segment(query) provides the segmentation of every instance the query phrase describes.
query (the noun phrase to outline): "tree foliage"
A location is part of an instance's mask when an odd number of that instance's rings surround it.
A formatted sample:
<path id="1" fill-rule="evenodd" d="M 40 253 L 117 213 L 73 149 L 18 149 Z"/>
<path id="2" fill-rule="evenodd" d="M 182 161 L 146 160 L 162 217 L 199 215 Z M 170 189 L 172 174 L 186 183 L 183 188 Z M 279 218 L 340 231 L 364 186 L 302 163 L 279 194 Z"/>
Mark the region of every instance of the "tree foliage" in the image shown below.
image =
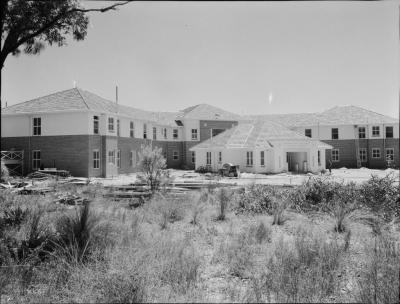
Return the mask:
<path id="1" fill-rule="evenodd" d="M 147 184 L 153 192 L 159 188 L 161 183 L 167 174 L 165 170 L 166 166 L 166 160 L 162 154 L 162 149 L 157 147 L 153 148 L 150 143 L 142 146 L 142 150 L 139 154 L 139 167 L 142 172 L 139 174 L 139 178 L 146 182 Z"/>
<path id="2" fill-rule="evenodd" d="M 84 8 L 78 0 L 65 0 L 45 1 L 37 0 L 33 1 L 25 0 L 0 0 L 0 24 L 2 44 L 0 58 L 0 64 L 2 68 L 6 59 L 9 54 L 17 55 L 22 51 L 28 54 L 37 54 L 44 48 L 46 44 L 62 46 L 66 44 L 66 39 L 70 35 L 76 40 L 83 40 L 86 36 L 89 19 L 86 13 L 91 11 L 104 12 L 114 9 L 118 6 L 125 4 L 130 1 L 121 2 L 117 2 L 110 6 L 101 8 L 89 9 Z"/>

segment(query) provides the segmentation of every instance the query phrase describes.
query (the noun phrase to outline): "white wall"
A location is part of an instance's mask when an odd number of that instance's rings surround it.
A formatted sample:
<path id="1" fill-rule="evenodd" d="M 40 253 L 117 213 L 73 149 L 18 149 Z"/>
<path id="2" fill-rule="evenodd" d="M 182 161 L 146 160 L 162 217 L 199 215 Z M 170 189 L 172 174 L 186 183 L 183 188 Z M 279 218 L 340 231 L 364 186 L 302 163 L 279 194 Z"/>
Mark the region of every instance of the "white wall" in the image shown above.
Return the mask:
<path id="1" fill-rule="evenodd" d="M 192 141 L 191 135 L 192 137 L 191 129 L 197 129 L 198 131 L 198 142 L 200 139 L 200 124 L 199 120 L 187 119 L 185 119 L 181 122 L 183 122 L 183 132 L 182 137 L 184 141 Z"/>
<path id="2" fill-rule="evenodd" d="M 28 136 L 32 135 L 33 123 L 33 117 L 41 117 L 41 136 L 68 135 L 80 135 L 89 133 L 89 123 L 90 125 L 90 131 L 93 132 L 92 127 L 92 116 L 89 116 L 87 112 L 74 112 L 72 113 L 57 113 L 45 114 L 9 116 L 4 114 L 2 117 L 2 136 L 7 137 L 24 136 Z"/>

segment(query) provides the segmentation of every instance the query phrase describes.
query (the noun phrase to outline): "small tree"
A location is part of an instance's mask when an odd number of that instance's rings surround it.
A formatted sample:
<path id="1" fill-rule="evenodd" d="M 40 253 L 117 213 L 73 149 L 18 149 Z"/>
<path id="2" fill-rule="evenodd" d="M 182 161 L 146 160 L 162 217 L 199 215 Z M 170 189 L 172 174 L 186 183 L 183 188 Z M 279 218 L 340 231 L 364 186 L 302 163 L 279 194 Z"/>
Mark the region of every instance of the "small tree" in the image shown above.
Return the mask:
<path id="1" fill-rule="evenodd" d="M 142 172 L 138 176 L 138 178 L 144 181 L 150 188 L 152 192 L 157 191 L 162 181 L 167 174 L 165 170 L 166 166 L 166 160 L 162 154 L 162 149 L 157 147 L 152 148 L 151 144 L 146 144 L 141 147 L 142 150 L 139 154 L 139 167 Z"/>

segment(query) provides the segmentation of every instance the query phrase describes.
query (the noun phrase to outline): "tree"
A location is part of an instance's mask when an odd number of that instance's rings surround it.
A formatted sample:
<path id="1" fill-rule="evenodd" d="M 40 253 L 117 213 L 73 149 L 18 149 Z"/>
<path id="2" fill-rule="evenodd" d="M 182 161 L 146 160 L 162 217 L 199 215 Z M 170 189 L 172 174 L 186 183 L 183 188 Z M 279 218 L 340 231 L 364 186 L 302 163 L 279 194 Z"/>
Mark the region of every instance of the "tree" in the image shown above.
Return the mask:
<path id="1" fill-rule="evenodd" d="M 46 44 L 62 46 L 66 45 L 66 39 L 70 34 L 76 41 L 83 40 L 87 34 L 87 28 L 89 23 L 88 12 L 99 12 L 103 13 L 125 4 L 133 0 L 121 1 L 105 7 L 88 9 L 84 8 L 78 0 L 37 0 L 33 1 L 25 0 L 0 0 L 0 23 L 1 37 L 0 68 L 2 72 L 8 54 L 17 55 L 22 51 L 27 54 L 39 54 Z M 2 79 L 0 75 L 0 101 L 1 99 L 1 85 Z"/>
<path id="2" fill-rule="evenodd" d="M 159 189 L 161 183 L 166 176 L 167 175 L 165 170 L 166 166 L 166 159 L 163 157 L 161 148 L 156 147 L 153 149 L 150 143 L 142 146 L 142 150 L 139 154 L 139 167 L 142 172 L 137 176 L 142 180 L 147 183 L 151 190 L 153 192 Z"/>

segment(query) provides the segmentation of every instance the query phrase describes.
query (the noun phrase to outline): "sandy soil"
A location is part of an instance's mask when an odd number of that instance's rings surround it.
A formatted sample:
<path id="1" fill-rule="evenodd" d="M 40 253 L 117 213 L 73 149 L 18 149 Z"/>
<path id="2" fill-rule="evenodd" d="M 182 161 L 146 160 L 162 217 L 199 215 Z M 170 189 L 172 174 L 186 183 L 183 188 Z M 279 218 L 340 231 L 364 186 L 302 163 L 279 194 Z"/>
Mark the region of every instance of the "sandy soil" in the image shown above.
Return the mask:
<path id="1" fill-rule="evenodd" d="M 245 185 L 253 183 L 260 184 L 283 185 L 298 185 L 309 178 L 318 175 L 312 174 L 294 174 L 290 173 L 268 174 L 262 174 L 242 173 L 240 178 L 218 178 L 219 181 L 223 183 L 234 183 L 238 185 Z M 341 182 L 348 182 L 352 181 L 358 183 L 368 180 L 372 175 L 376 175 L 380 177 L 384 177 L 388 174 L 393 174 L 399 182 L 399 170 L 390 169 L 382 170 L 362 168 L 358 169 L 352 169 L 342 168 L 340 169 L 333 169 L 331 174 L 325 174 L 325 176 L 330 176 L 335 180 Z M 170 169 L 170 174 L 175 182 L 199 181 L 203 181 L 212 179 L 211 175 L 195 173 L 193 170 L 178 170 Z M 136 173 L 126 175 L 121 175 L 110 178 L 94 178 L 90 181 L 100 183 L 106 186 L 115 185 L 127 185 L 136 181 Z"/>

